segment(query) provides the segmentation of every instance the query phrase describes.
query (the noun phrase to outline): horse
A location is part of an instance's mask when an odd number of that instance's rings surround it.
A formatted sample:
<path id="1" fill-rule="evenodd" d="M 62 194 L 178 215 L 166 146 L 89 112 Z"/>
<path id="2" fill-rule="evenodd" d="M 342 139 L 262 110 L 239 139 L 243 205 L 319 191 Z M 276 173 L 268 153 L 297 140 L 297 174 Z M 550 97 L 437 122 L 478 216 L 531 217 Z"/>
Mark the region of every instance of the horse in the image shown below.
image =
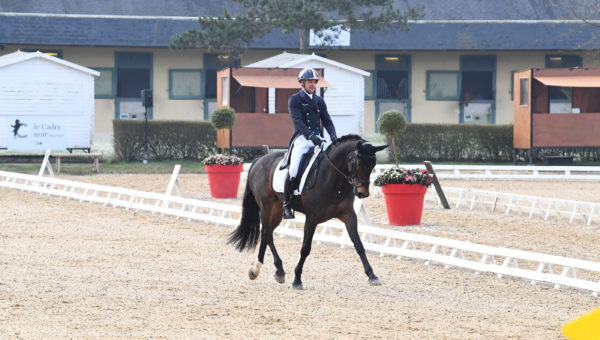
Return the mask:
<path id="1" fill-rule="evenodd" d="M 376 163 L 375 153 L 386 148 L 388 145 L 374 146 L 358 135 L 346 135 L 336 140 L 320 154 L 321 158 L 310 176 L 313 183 L 303 189 L 300 198 L 294 195 L 292 206 L 295 210 L 305 214 L 304 233 L 299 262 L 295 268 L 295 276 L 292 286 L 296 289 L 304 289 L 301 278 L 304 262 L 310 253 L 312 240 L 317 225 L 333 218 L 338 218 L 344 223 L 349 236 L 361 260 L 370 285 L 379 285 L 380 281 L 367 260 L 364 247 L 357 231 L 357 217 L 353 207 L 354 197 L 364 198 L 369 196 L 370 174 Z M 253 162 L 249 170 L 243 199 L 240 223 L 230 235 L 227 241 L 240 251 L 247 250 L 254 251 L 260 237 L 260 244 L 257 259 L 248 271 L 249 279 L 254 280 L 259 275 L 267 245 L 272 253 L 276 270 L 274 279 L 279 283 L 285 283 L 285 273 L 281 259 L 277 252 L 273 238 L 273 232 L 282 220 L 283 204 L 283 195 L 275 192 L 272 185 L 275 168 L 283 157 L 285 152 L 276 152 L 261 157 Z"/>

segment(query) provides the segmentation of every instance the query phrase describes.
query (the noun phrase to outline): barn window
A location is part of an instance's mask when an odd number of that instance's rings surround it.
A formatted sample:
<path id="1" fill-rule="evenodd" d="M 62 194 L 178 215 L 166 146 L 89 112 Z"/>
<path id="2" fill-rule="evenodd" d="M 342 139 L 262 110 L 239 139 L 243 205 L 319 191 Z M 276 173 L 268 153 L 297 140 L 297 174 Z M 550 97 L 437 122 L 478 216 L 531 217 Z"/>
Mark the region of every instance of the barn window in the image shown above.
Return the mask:
<path id="1" fill-rule="evenodd" d="M 364 95 L 365 99 L 374 99 L 374 80 L 376 77 L 376 72 L 374 71 L 368 71 L 371 75 L 367 77 L 363 77 L 364 79 Z"/>
<path id="2" fill-rule="evenodd" d="M 529 94 L 529 79 L 527 78 L 520 78 L 520 99 L 519 101 L 521 106 L 528 106 Z"/>
<path id="3" fill-rule="evenodd" d="M 409 57 L 404 55 L 376 55 L 376 99 L 387 99 L 404 100 L 409 98 Z"/>
<path id="4" fill-rule="evenodd" d="M 546 68 L 567 68 L 582 67 L 582 60 L 581 56 L 577 55 L 546 55 L 545 60 Z"/>
<path id="5" fill-rule="evenodd" d="M 115 55 L 117 72 L 117 86 L 116 93 L 118 98 L 140 98 L 141 90 L 146 89 L 151 89 L 152 54 L 144 52 L 116 52 Z"/>
<path id="6" fill-rule="evenodd" d="M 94 83 L 95 89 L 95 98 L 114 98 L 115 93 L 114 78 L 114 69 L 110 68 L 93 68 L 100 73 L 100 77 L 95 77 Z"/>
<path id="7" fill-rule="evenodd" d="M 204 53 L 203 57 L 204 63 L 204 69 L 205 75 L 204 80 L 204 98 L 216 98 L 217 92 L 217 71 L 225 68 L 232 67 L 240 67 L 240 60 L 232 60 L 226 56 L 215 53 Z"/>
<path id="8" fill-rule="evenodd" d="M 229 90 L 228 92 L 229 88 L 228 78 L 226 77 L 222 77 L 221 80 L 221 87 L 222 101 L 222 105 L 226 106 L 229 105 Z"/>
<path id="9" fill-rule="evenodd" d="M 572 87 L 549 86 L 550 113 L 562 113 L 571 112 L 572 108 Z M 582 67 L 582 56 L 571 54 L 561 55 L 557 54 L 555 55 L 545 55 L 545 63 L 547 68 L 569 68 Z"/>
<path id="10" fill-rule="evenodd" d="M 174 69 L 169 71 L 169 99 L 198 99 L 202 98 L 202 71 L 198 69 Z"/>
<path id="11" fill-rule="evenodd" d="M 426 96 L 427 100 L 459 100 L 459 72 L 455 71 L 427 71 L 426 75 L 427 79 L 426 84 Z"/>

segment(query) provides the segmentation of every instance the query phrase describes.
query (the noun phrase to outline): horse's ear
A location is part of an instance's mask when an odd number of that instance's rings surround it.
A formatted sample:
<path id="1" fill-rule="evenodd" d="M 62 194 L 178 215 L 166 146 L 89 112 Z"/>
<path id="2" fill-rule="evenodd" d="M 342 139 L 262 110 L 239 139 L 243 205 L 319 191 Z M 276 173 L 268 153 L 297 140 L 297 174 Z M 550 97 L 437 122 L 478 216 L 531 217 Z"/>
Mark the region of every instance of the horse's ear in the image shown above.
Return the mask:
<path id="1" fill-rule="evenodd" d="M 374 147 L 375 152 L 381 151 L 382 150 L 388 147 L 390 145 L 385 144 L 387 145 L 377 146 Z"/>
<path id="2" fill-rule="evenodd" d="M 359 141 L 357 144 L 357 151 L 358 149 L 359 153 L 361 153 L 365 151 L 365 145 L 363 144 L 368 144 L 367 142 L 363 141 Z"/>

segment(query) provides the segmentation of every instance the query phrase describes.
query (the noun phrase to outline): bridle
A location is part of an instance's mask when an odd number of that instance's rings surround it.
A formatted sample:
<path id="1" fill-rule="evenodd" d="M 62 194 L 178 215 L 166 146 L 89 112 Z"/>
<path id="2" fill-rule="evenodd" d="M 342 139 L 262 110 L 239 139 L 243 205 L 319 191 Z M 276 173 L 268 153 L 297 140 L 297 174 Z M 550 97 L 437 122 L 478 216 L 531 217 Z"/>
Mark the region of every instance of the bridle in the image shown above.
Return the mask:
<path id="1" fill-rule="evenodd" d="M 326 152 L 323 152 L 325 158 L 332 167 L 348 181 L 355 189 L 364 186 L 368 187 L 370 184 L 370 177 L 365 178 L 367 179 L 352 175 L 357 164 L 359 159 L 364 160 L 375 160 L 377 156 L 373 155 L 367 155 L 359 153 L 357 150 L 348 155 L 347 161 L 350 161 L 349 175 L 343 172 L 331 161 Z M 355 185 L 355 181 L 361 184 L 360 186 Z"/>

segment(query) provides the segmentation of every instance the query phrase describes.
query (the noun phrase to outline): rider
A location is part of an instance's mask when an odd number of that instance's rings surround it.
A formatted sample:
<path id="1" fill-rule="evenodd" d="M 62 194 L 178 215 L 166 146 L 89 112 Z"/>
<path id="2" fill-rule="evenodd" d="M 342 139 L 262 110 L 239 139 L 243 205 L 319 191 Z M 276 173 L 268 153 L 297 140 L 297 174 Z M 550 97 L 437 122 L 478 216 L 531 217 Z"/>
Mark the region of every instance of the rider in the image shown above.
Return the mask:
<path id="1" fill-rule="evenodd" d="M 328 133 L 333 142 L 336 138 L 336 130 L 328 112 L 327 107 L 323 99 L 316 94 L 315 91 L 319 78 L 318 73 L 312 68 L 305 68 L 298 74 L 298 80 L 301 84 L 302 88 L 300 91 L 290 96 L 288 103 L 288 107 L 294 126 L 294 133 L 291 144 L 291 151 L 288 174 L 284 187 L 283 218 L 288 219 L 295 218 L 290 203 L 294 188 L 295 177 L 297 176 L 302 155 L 309 151 L 312 146 L 321 146 L 325 140 L 322 135 L 321 122 Z"/>

